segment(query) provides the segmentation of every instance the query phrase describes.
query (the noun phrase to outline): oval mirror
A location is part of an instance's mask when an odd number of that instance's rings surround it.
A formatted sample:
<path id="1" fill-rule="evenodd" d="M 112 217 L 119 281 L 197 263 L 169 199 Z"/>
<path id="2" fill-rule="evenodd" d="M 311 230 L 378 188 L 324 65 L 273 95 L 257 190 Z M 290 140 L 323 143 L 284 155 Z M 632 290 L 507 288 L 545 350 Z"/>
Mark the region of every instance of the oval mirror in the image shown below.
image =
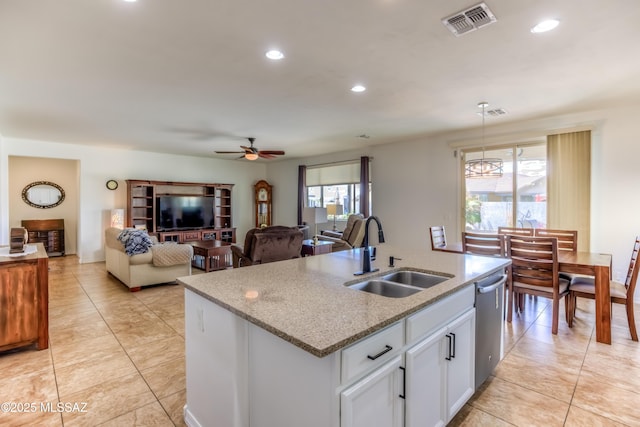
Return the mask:
<path id="1" fill-rule="evenodd" d="M 65 198 L 65 192 L 60 186 L 52 182 L 44 181 L 38 181 L 30 184 L 25 187 L 22 192 L 22 198 L 24 202 L 33 207 L 43 209 L 52 208 L 61 204 Z"/>

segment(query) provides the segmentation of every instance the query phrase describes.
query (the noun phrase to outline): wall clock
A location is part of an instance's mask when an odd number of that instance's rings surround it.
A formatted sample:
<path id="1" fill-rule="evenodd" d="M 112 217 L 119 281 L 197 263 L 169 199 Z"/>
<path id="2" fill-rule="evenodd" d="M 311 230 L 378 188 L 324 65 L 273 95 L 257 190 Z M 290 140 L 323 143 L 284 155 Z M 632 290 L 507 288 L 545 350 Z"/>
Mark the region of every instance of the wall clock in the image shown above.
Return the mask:
<path id="1" fill-rule="evenodd" d="M 116 180 L 111 179 L 106 182 L 106 187 L 110 190 L 115 190 L 118 188 L 118 184 Z"/>

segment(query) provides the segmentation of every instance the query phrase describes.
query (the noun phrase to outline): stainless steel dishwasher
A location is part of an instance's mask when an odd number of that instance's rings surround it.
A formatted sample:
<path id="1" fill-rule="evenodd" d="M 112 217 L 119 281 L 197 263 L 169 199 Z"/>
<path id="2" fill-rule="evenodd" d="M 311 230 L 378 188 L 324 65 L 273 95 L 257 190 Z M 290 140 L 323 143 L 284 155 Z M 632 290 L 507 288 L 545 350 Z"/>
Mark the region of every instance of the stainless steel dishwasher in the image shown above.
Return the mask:
<path id="1" fill-rule="evenodd" d="M 503 356 L 504 297 L 504 292 L 507 275 L 502 271 L 498 271 L 485 278 L 475 282 L 476 290 L 476 298 L 475 302 L 476 312 L 476 339 L 475 388 L 478 389 L 491 374 Z"/>

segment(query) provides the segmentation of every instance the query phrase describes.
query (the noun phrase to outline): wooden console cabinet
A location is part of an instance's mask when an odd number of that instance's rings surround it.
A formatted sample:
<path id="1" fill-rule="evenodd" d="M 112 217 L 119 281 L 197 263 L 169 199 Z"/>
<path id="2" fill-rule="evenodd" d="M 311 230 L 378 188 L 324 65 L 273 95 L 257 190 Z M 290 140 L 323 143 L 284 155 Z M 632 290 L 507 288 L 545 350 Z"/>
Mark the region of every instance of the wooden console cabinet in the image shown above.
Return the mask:
<path id="1" fill-rule="evenodd" d="M 44 220 L 22 220 L 21 224 L 28 232 L 28 243 L 42 243 L 46 252 L 50 256 L 65 256 L 64 225 L 64 219 L 46 219 Z"/>
<path id="2" fill-rule="evenodd" d="M 159 241 L 173 241 L 181 243 L 202 240 L 220 240 L 231 243 L 236 243 L 236 233 L 232 223 L 232 184 L 204 183 L 193 183 L 137 180 L 127 180 L 127 214 L 126 223 L 127 227 L 139 227 L 146 228 L 150 234 L 154 234 L 158 236 Z M 158 198 L 164 196 L 195 196 L 210 197 L 214 199 L 213 228 L 207 227 L 185 230 L 162 230 L 157 228 L 157 208 Z"/>
<path id="3" fill-rule="evenodd" d="M 42 243 L 36 243 L 37 252 L 32 254 L 17 257 L 0 255 L 0 308 L 0 351 L 26 346 L 35 343 L 39 350 L 48 348 L 48 257 Z"/>

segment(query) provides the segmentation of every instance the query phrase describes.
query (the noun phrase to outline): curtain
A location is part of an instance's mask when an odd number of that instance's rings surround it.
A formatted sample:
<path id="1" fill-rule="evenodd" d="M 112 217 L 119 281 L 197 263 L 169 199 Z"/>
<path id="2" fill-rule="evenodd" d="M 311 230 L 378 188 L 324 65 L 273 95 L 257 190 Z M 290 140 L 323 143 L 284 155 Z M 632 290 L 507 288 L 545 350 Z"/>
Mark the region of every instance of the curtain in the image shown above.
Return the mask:
<path id="1" fill-rule="evenodd" d="M 369 160 L 370 160 L 368 156 L 363 156 L 360 160 L 360 211 L 364 216 L 365 218 L 369 217 L 371 213 L 369 209 L 370 202 L 369 197 L 369 184 L 370 180 L 369 169 Z"/>
<path id="2" fill-rule="evenodd" d="M 305 205 L 306 191 L 306 165 L 299 165 L 298 172 L 298 197 L 297 216 L 299 225 L 303 224 L 303 213 Z"/>
<path id="3" fill-rule="evenodd" d="M 552 229 L 578 230 L 578 251 L 590 251 L 590 208 L 591 156 L 591 131 L 583 131 L 563 134 L 547 135 L 547 228 Z"/>

